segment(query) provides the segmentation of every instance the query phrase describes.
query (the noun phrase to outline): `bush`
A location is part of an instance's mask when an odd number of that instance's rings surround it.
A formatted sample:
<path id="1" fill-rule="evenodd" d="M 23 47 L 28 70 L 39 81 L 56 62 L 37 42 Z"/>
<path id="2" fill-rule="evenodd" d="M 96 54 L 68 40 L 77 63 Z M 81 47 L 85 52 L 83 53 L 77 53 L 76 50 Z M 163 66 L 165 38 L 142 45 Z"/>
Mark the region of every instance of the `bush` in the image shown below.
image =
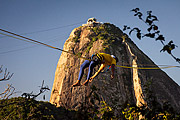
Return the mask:
<path id="1" fill-rule="evenodd" d="M 17 97 L 19 98 L 15 98 L 0 100 L 0 118 L 1 120 L 5 119 L 20 120 L 27 120 L 25 119 L 31 120 L 29 119 L 38 120 L 54 120 L 63 119 L 67 119 L 71 118 L 72 119 L 76 119 L 76 116 L 74 115 L 78 114 L 74 111 L 69 111 L 64 108 L 60 107 L 58 108 L 50 103 L 48 102 L 37 101 L 33 99 L 29 99 L 21 97 Z"/>
<path id="2" fill-rule="evenodd" d="M 80 28 L 74 32 L 75 36 L 74 38 L 73 36 L 73 40 L 75 43 L 79 42 L 79 40 L 81 33 L 81 29 Z"/>

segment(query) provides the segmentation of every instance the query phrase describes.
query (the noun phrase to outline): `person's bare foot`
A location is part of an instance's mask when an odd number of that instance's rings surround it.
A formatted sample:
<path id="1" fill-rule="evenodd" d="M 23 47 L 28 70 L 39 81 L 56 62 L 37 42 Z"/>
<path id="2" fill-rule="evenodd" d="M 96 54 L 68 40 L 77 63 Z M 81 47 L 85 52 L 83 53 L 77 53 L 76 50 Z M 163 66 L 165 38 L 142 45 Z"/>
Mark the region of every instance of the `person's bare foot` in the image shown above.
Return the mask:
<path id="1" fill-rule="evenodd" d="M 83 85 L 88 86 L 89 80 L 86 80 L 83 84 Z"/>
<path id="2" fill-rule="evenodd" d="M 78 81 L 71 86 L 73 87 L 80 86 L 81 85 L 79 80 L 76 80 Z"/>

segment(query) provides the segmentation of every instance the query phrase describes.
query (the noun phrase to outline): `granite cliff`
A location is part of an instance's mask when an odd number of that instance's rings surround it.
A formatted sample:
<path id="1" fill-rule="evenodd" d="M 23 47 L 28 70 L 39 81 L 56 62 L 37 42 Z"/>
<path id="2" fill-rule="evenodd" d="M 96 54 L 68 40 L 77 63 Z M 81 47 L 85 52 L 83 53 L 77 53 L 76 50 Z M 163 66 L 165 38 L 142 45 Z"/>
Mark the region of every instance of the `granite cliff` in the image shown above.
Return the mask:
<path id="1" fill-rule="evenodd" d="M 74 29 L 71 33 L 69 37 L 66 41 L 63 48 L 65 51 L 69 51 L 77 55 L 70 54 L 63 51 L 61 55 L 57 65 L 53 86 L 51 93 L 50 103 L 67 108 L 74 109 L 79 109 L 84 101 L 86 96 L 88 95 L 92 85 L 95 85 L 98 89 L 98 93 L 101 97 L 99 98 L 105 100 L 107 104 L 116 110 L 120 109 L 120 106 L 126 103 L 135 104 L 140 107 L 143 103 L 148 105 L 147 93 L 147 89 L 151 91 L 161 105 L 165 102 L 169 102 L 176 110 L 180 110 L 180 89 L 179 85 L 174 82 L 167 74 L 160 69 L 154 70 L 142 70 L 134 68 L 129 69 L 121 67 L 115 67 L 115 77 L 112 81 L 110 77 L 111 72 L 100 73 L 87 87 L 85 86 L 71 87 L 73 83 L 77 82 L 80 66 L 83 62 L 85 60 L 77 57 L 77 56 L 82 56 L 88 58 L 93 54 L 99 52 L 103 52 L 116 55 L 120 61 L 116 64 L 123 66 L 142 67 L 157 67 L 153 61 L 139 49 L 129 37 L 122 32 L 119 28 L 112 24 L 108 23 L 99 23 L 95 21 L 91 21 L 86 24 Z M 86 69 L 82 81 L 83 83 L 86 79 L 88 69 Z M 98 66 L 97 66 L 94 71 L 98 71 Z M 149 84 L 149 86 L 146 85 Z"/>

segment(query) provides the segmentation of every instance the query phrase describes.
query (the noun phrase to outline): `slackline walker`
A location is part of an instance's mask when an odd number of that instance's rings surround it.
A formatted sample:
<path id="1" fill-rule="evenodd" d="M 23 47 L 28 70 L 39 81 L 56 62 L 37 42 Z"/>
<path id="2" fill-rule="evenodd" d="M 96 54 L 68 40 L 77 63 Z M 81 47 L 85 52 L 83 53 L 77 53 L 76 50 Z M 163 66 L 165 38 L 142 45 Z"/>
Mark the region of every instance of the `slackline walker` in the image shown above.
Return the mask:
<path id="1" fill-rule="evenodd" d="M 62 49 L 55 47 L 52 46 L 42 42 L 26 37 L 23 36 L 6 30 L 0 28 L 0 30 L 1 31 L 4 32 L 6 32 L 4 33 L 2 33 L 0 32 L 1 36 L 2 35 L 3 35 L 14 38 L 20 40 L 28 42 L 35 44 L 39 44 L 50 48 L 58 50 L 64 52 L 71 54 L 79 58 L 83 58 L 81 59 L 92 61 L 91 59 L 88 59 L 84 57 L 78 55 L 68 51 L 66 51 Z M 148 69 L 146 70 L 151 69 L 162 69 L 169 68 L 173 68 L 175 67 L 180 68 L 180 66 L 172 66 L 164 65 L 164 67 L 136 67 L 126 66 L 114 65 L 117 67 L 127 68 L 142 69 Z M 7 33 L 9 34 L 4 34 Z M 12 35 L 7 35 L 10 34 Z"/>

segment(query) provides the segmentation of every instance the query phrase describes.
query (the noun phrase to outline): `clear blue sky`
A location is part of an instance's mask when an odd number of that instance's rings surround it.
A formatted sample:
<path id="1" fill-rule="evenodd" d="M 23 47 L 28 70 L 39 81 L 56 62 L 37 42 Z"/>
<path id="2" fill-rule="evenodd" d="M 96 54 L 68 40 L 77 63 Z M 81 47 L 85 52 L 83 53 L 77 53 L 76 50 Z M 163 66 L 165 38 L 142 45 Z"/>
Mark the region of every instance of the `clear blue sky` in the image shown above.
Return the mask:
<path id="1" fill-rule="evenodd" d="M 159 21 L 157 24 L 161 32 L 168 41 L 173 40 L 175 44 L 179 46 L 173 53 L 180 58 L 180 42 L 179 38 L 180 34 L 180 1 L 178 0 L 0 0 L 0 28 L 8 30 L 49 44 L 57 47 L 62 48 L 64 43 L 72 30 L 86 22 L 89 17 L 96 17 L 99 22 L 109 22 L 122 29 L 124 24 L 133 27 L 139 27 L 144 30 L 147 26 L 141 22 L 138 18 L 134 17 L 130 10 L 138 6 L 145 16 L 147 10 L 152 10 L 154 15 L 158 17 Z M 61 52 L 42 46 L 36 45 L 26 42 L 7 37 L 0 35 L 0 65 L 3 65 L 3 68 L 8 68 L 8 71 L 15 73 L 10 81 L 0 82 L 0 94 L 7 86 L 7 84 L 12 84 L 16 89 L 16 91 L 29 92 L 33 91 L 37 93 L 43 80 L 45 80 L 45 84 L 52 88 L 57 63 L 60 56 Z M 132 34 L 131 38 L 143 52 L 149 56 L 157 65 L 179 65 L 166 53 L 161 53 L 159 52 L 162 47 L 160 43 L 153 40 L 145 38 L 140 41 Z M 171 68 L 164 70 L 170 77 L 180 85 L 180 68 Z M 51 92 L 46 92 L 46 100 L 49 100 Z M 42 95 L 37 99 L 42 101 Z M 0 77 L 3 77 L 1 73 Z M 17 95 L 21 95 L 22 93 Z"/>

